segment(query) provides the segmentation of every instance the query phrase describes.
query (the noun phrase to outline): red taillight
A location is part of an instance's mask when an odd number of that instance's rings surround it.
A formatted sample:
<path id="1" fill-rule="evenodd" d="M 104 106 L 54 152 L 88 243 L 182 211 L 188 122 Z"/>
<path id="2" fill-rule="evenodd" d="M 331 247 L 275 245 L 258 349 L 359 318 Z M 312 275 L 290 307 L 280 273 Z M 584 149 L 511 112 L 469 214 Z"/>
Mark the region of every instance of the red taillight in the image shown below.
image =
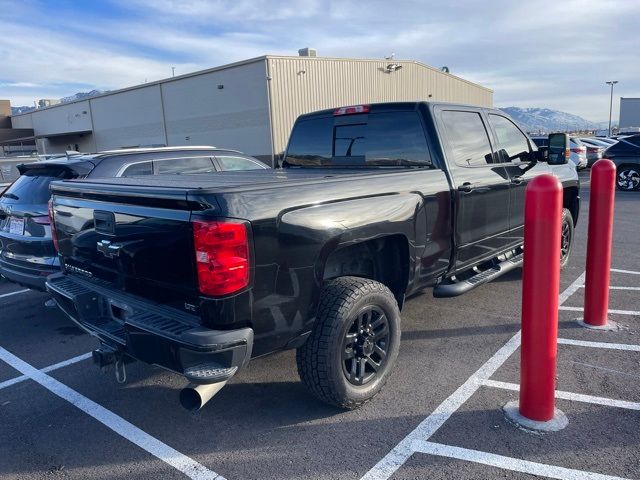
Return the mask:
<path id="1" fill-rule="evenodd" d="M 196 263 L 199 287 L 200 292 L 205 295 L 217 296 L 228 295 L 244 288 L 249 284 L 249 248 L 246 224 L 230 221 L 194 221 L 193 226 L 193 233 Z"/>
<path id="2" fill-rule="evenodd" d="M 49 200 L 48 205 L 49 218 L 49 222 L 51 226 L 51 234 L 55 249 L 59 252 L 59 246 L 56 227 L 55 224 L 55 220 L 52 200 Z"/>
<path id="3" fill-rule="evenodd" d="M 342 107 L 334 110 L 333 115 L 335 116 L 355 114 L 368 113 L 370 108 L 369 105 L 357 105 L 353 106 Z"/>
<path id="4" fill-rule="evenodd" d="M 580 154 L 586 153 L 586 148 L 584 147 L 573 147 L 575 148 L 571 148 L 571 152 L 575 153 Z"/>

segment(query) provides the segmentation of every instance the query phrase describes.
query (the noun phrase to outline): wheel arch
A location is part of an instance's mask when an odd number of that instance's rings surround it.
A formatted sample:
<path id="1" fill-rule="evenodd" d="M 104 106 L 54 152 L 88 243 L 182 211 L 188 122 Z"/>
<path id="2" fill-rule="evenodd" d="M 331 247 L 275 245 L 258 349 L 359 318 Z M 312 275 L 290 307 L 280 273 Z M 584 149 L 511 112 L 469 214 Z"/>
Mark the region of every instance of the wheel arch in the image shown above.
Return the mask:
<path id="1" fill-rule="evenodd" d="M 399 307 L 402 308 L 409 279 L 410 259 L 409 242 L 406 236 L 401 234 L 391 234 L 339 247 L 331 252 L 323 265 L 322 278 L 323 282 L 336 278 L 346 276 L 354 276 L 366 278 L 380 282 L 389 288 L 395 297 Z"/>

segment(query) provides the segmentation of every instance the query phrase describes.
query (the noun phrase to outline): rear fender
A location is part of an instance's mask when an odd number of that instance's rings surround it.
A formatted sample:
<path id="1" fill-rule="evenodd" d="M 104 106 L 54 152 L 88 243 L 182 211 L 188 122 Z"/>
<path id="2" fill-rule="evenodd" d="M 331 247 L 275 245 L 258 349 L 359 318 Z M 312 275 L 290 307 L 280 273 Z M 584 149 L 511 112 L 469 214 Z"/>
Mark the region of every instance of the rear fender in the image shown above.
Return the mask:
<path id="1" fill-rule="evenodd" d="M 290 267 L 312 266 L 317 286 L 322 286 L 327 259 L 336 251 L 349 246 L 387 236 L 398 235 L 405 237 L 409 246 L 409 253 L 412 258 L 418 258 L 421 252 L 416 252 L 416 231 L 425 230 L 425 216 L 417 214 L 423 207 L 424 202 L 422 196 L 414 193 L 400 194 L 363 198 L 302 208 L 282 214 L 278 228 L 281 241 L 287 244 L 287 262 Z M 414 261 L 409 264 L 409 278 L 413 278 Z M 415 223 L 422 222 L 422 226 Z"/>

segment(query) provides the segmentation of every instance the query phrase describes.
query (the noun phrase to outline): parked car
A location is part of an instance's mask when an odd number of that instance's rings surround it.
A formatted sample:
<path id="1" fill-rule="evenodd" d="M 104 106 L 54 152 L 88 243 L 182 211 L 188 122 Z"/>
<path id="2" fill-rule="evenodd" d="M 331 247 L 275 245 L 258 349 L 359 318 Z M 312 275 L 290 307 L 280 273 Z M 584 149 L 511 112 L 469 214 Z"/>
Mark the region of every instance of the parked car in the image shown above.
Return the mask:
<path id="1" fill-rule="evenodd" d="M 603 158 L 603 153 L 606 148 L 597 142 L 587 138 L 580 138 L 579 140 L 586 146 L 587 152 L 587 166 L 590 167 L 599 159 Z"/>
<path id="2" fill-rule="evenodd" d="M 69 318 L 99 338 L 102 346 L 92 356 L 98 365 L 113 365 L 123 374 L 125 355 L 174 371 L 193 383 L 180 394 L 184 407 L 198 409 L 252 358 L 295 347 L 299 375 L 310 391 L 323 401 L 344 408 L 357 408 L 380 391 L 394 366 L 400 343 L 400 309 L 408 296 L 430 285 L 437 297 L 457 296 L 520 266 L 522 258 L 525 189 L 530 180 L 543 173 L 556 175 L 563 185 L 561 264 L 568 262 L 579 209 L 579 179 L 563 153 L 546 157 L 508 116 L 498 109 L 438 103 L 411 102 L 350 106 L 303 115 L 295 123 L 280 169 L 193 177 L 90 179 L 52 183 L 52 213 L 63 269 L 47 279 L 47 289 Z"/>
<path id="3" fill-rule="evenodd" d="M 587 147 L 576 137 L 570 137 L 570 162 L 579 170 L 586 168 L 588 166 L 587 153 Z M 548 147 L 549 143 L 548 136 L 535 136 L 531 138 L 538 147 Z"/>
<path id="4" fill-rule="evenodd" d="M 569 160 L 575 165 L 577 170 L 585 169 L 588 165 L 587 152 L 587 147 L 581 142 L 579 138 L 575 137 L 570 137 L 570 148 L 571 154 Z"/>
<path id="5" fill-rule="evenodd" d="M 629 191 L 635 191 L 640 190 L 640 135 L 635 135 L 622 139 L 604 151 L 604 157 L 612 160 L 616 164 L 617 170 L 617 175 L 616 182 L 618 190 Z"/>
<path id="6" fill-rule="evenodd" d="M 607 144 L 609 146 L 614 145 L 618 140 L 612 138 L 604 137 L 596 137 L 595 139 L 599 141 L 600 142 Z"/>
<path id="7" fill-rule="evenodd" d="M 27 287 L 44 291 L 46 277 L 59 270 L 59 262 L 52 240 L 47 205 L 50 197 L 49 186 L 52 180 L 81 178 L 126 177 L 137 175 L 147 175 L 209 173 L 221 170 L 236 170 L 267 169 L 266 165 L 258 160 L 238 152 L 207 147 L 171 147 L 167 148 L 113 150 L 95 154 L 75 155 L 63 158 L 18 165 L 21 175 L 0 197 L 0 273 L 9 280 Z"/>
<path id="8" fill-rule="evenodd" d="M 603 141 L 604 140 L 600 138 L 590 137 L 580 137 L 580 139 L 583 143 L 587 143 L 595 146 L 599 146 L 605 148 L 605 149 L 612 145 L 614 143 L 616 143 L 616 141 L 611 142 L 611 143 Z"/>

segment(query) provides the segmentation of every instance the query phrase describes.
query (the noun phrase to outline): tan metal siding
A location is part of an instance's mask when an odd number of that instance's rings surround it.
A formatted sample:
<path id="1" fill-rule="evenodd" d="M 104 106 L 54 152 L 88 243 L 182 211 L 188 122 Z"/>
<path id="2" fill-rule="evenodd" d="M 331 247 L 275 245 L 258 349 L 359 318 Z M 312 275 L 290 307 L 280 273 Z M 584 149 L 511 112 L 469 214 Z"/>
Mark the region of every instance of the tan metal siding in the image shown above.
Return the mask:
<path id="1" fill-rule="evenodd" d="M 270 80 L 270 94 L 274 149 L 275 154 L 283 153 L 293 123 L 300 114 L 323 109 L 352 104 L 394 101 L 444 101 L 489 106 L 493 105 L 493 91 L 425 65 L 409 61 L 336 59 L 293 57 L 267 57 Z M 401 69 L 388 73 L 385 67 L 391 63 L 402 65 Z"/>

